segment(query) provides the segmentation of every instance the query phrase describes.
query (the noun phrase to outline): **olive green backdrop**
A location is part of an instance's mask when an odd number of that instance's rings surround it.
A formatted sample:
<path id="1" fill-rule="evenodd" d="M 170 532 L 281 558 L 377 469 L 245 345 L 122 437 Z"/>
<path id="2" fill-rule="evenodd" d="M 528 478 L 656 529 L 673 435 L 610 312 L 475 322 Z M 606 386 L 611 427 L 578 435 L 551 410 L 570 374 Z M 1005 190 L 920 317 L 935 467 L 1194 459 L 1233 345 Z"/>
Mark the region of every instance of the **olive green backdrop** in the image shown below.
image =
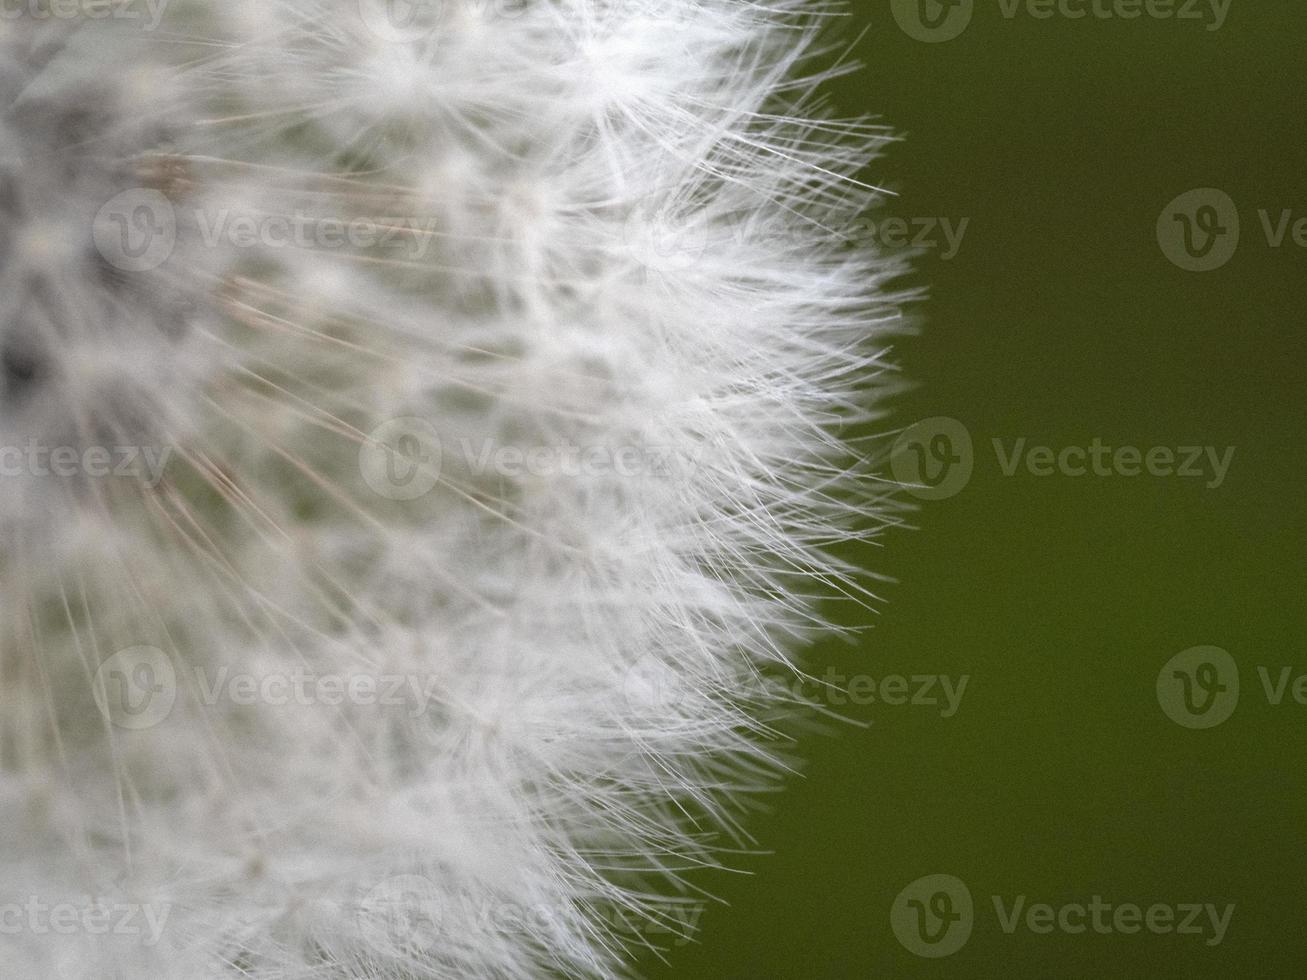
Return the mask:
<path id="1" fill-rule="evenodd" d="M 840 709 L 871 725 L 804 737 L 805 772 L 748 823 L 766 854 L 735 861 L 750 874 L 699 878 L 715 895 L 692 944 L 661 936 L 667 962 L 645 964 L 651 978 L 1068 977 L 1307 977 L 1307 709 L 1288 690 L 1272 705 L 1261 679 L 1307 673 L 1307 510 L 1302 489 L 1307 256 L 1290 231 L 1272 248 L 1262 222 L 1307 218 L 1307 5 L 1288 0 L 1232 0 L 1217 30 L 1210 0 L 1097 5 L 1142 17 L 1101 19 L 1081 0 L 1043 20 L 1002 0 L 974 0 L 965 31 L 938 44 L 912 37 L 913 3 L 876 1 L 862 0 L 846 29 L 865 68 L 830 89 L 841 112 L 878 114 L 906 136 L 874 169 L 902 194 L 885 211 L 905 219 L 969 219 L 957 254 L 927 248 L 912 280 L 929 288 L 920 334 L 899 344 L 897 358 L 919 387 L 899 400 L 895 427 L 942 415 L 957 420 L 973 438 L 973 473 L 958 493 L 921 504 L 913 531 L 896 531 L 857 560 L 895 579 L 877 616 L 847 615 L 874 626 L 852 648 L 833 643 L 814 651 L 813 670 L 863 678 L 863 703 Z M 1004 474 L 991 440 L 1049 446 L 1236 447 L 1225 478 L 1135 475 L 1128 458 L 1107 476 Z M 1123 929 L 1072 931 L 1003 930 L 992 896 L 1012 902 L 1158 905 L 1235 905 L 1219 944 L 1203 912 L 1200 935 Z M 975 901 L 969 938 L 950 956 L 922 958 L 895 937 L 890 910 L 913 881 L 933 874 L 955 875 Z M 1233 714 L 1212 728 L 1190 729 L 1164 713 L 1156 685 L 1184 683 L 1166 662 L 1200 644 L 1226 650 L 1241 682 Z M 1169 258 L 1156 229 L 1194 228 L 1193 251 L 1217 262 L 1232 239 L 1221 201 L 1169 214 L 1170 201 L 1198 187 L 1222 190 L 1237 209 L 1239 248 L 1214 272 L 1188 272 Z M 909 704 L 866 703 L 867 685 L 894 674 L 968 677 L 957 711 Z M 966 5 L 948 11 L 926 0 L 948 33 L 966 19 Z M 1221 694 L 1199 670 L 1193 705 Z M 1168 8 L 1199 13 L 1203 20 L 1151 16 Z M 948 911 L 928 886 L 921 909 Z M 949 436 L 943 456 L 962 458 L 965 445 Z M 916 442 L 935 460 L 930 431 Z"/>

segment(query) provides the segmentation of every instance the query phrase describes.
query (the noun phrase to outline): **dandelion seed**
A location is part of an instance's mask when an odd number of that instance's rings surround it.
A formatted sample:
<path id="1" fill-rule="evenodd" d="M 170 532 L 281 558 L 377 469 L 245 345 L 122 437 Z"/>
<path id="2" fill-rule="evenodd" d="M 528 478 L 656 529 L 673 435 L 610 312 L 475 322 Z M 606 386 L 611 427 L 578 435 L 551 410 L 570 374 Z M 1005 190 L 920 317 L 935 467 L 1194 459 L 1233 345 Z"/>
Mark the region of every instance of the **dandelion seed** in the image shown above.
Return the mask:
<path id="1" fill-rule="evenodd" d="M 890 384 L 882 347 L 898 328 L 897 262 L 849 245 L 834 227 L 862 215 L 878 193 L 853 179 L 887 134 L 816 114 L 810 95 L 832 73 L 802 74 L 833 8 L 789 0 L 546 0 L 505 6 L 359 0 L 175 0 L 147 19 L 20 17 L 0 20 L 0 452 L 31 445 L 78 463 L 64 476 L 24 463 L 0 480 L 0 809 L 7 891 L 46 902 L 149 909 L 136 929 L 5 932 L 1 956 L 14 976 L 454 979 L 622 976 L 655 925 L 665 935 L 694 869 L 717 867 L 721 836 L 739 838 L 738 805 L 784 770 L 773 721 L 796 700 L 783 677 L 798 646 L 824 629 L 813 595 L 854 590 L 848 570 L 825 551 L 889 520 L 883 499 L 854 485 L 841 428 L 879 417 Z M 104 449 L 159 465 L 115 476 L 85 464 Z"/>

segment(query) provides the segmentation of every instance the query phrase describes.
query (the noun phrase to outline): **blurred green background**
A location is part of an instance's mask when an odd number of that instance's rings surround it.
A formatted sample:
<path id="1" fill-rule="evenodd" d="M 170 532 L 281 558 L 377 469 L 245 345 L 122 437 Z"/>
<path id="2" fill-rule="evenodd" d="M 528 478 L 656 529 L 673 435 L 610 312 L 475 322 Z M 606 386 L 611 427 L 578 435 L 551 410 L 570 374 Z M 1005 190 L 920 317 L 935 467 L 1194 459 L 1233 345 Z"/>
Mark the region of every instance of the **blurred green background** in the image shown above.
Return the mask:
<path id="1" fill-rule="evenodd" d="M 899 400 L 896 427 L 939 415 L 959 420 L 974 440 L 974 473 L 959 493 L 920 505 L 913 531 L 896 531 L 857 560 L 895 578 L 873 622 L 854 647 L 832 643 L 813 652 L 812 671 L 846 677 L 933 674 L 969 681 L 954 715 L 928 705 L 869 703 L 839 709 L 866 723 L 803 739 L 806 772 L 748 823 L 765 855 L 736 860 L 748 875 L 718 874 L 703 882 L 715 895 L 691 944 L 662 936 L 666 961 L 644 964 L 651 978 L 1066 977 L 1307 977 L 1307 705 L 1269 702 L 1258 671 L 1307 673 L 1307 511 L 1302 490 L 1307 256 L 1290 231 L 1277 249 L 1262 224 L 1307 218 L 1306 3 L 1231 0 L 1218 30 L 1211 0 L 1160 5 L 1201 18 L 1072 19 L 1057 10 L 1043 20 L 1006 0 L 976 0 L 949 10 L 926 0 L 955 38 L 928 44 L 911 35 L 915 4 L 862 0 L 846 28 L 864 68 L 830 88 L 842 114 L 876 113 L 907 137 L 876 165 L 875 176 L 902 191 L 885 212 L 908 219 L 970 219 L 955 255 L 928 248 L 912 277 L 931 294 L 919 308 L 923 332 L 900 343 L 896 357 L 920 387 Z M 1003 474 L 991 440 L 1053 446 L 1236 447 L 1224 483 L 1184 477 Z M 1234 904 L 1220 944 L 1202 914 L 1203 935 L 1048 932 L 1003 931 L 992 896 L 1035 903 Z M 1220 188 L 1236 204 L 1241 230 L 1237 251 L 1215 272 L 1186 272 L 1165 255 L 1155 231 L 1171 201 L 1195 188 Z M 1168 659 L 1199 644 L 1228 650 L 1242 685 L 1229 720 L 1202 731 L 1182 726 L 1162 711 L 1155 685 Z M 929 874 L 952 874 L 969 888 L 975 908 L 970 938 L 948 957 L 921 958 L 896 939 L 889 912 L 909 884 Z"/>

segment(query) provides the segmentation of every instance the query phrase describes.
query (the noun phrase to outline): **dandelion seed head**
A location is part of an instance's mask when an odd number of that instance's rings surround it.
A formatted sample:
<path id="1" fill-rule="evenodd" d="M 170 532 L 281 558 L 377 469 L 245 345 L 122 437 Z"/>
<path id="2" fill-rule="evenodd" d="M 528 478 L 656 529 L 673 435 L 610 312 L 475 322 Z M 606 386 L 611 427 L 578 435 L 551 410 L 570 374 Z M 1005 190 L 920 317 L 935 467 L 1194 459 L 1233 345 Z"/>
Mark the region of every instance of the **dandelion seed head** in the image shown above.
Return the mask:
<path id="1" fill-rule="evenodd" d="M 5 935 L 3 957 L 20 975 L 299 978 L 622 976 L 669 897 L 688 901 L 685 869 L 715 867 L 720 843 L 742 844 L 739 808 L 780 773 L 786 750 L 772 723 L 795 703 L 779 683 L 800 645 L 827 629 L 812 596 L 858 589 L 829 549 L 888 523 L 888 501 L 858 485 L 841 430 L 880 417 L 891 384 L 882 347 L 898 327 L 897 262 L 831 239 L 830 222 L 873 205 L 875 193 L 852 180 L 885 134 L 813 112 L 801 66 L 817 44 L 822 10 L 794 2 L 556 0 L 513 7 L 422 2 L 396 20 L 398 5 L 338 0 L 177 2 L 152 33 L 107 23 L 0 22 L 0 448 L 70 449 L 71 474 L 24 455 L 0 502 L 0 817 L 11 889 L 57 901 L 80 895 L 167 912 L 158 937 Z M 125 474 L 91 472 L 92 452 L 133 456 Z"/>

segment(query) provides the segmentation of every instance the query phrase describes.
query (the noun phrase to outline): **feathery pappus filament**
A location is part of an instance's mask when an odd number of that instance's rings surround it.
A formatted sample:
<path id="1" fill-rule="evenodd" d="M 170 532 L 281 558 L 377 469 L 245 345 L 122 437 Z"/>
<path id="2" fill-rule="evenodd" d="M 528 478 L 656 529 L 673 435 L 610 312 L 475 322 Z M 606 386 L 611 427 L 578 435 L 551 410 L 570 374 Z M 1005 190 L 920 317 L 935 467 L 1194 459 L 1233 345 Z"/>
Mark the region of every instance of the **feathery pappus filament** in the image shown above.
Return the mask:
<path id="1" fill-rule="evenodd" d="M 900 329 L 899 261 L 843 239 L 836 229 L 878 199 L 857 177 L 888 134 L 877 125 L 828 118 L 816 94 L 831 72 L 805 70 L 837 8 L 798 0 L 226 0 L 33 0 L 0 18 L 0 812 L 6 883 L 22 927 L 0 935 L 0 956 L 18 975 L 50 977 L 451 978 L 627 975 L 652 926 L 675 929 L 723 841 L 744 839 L 739 810 L 785 768 L 776 718 L 799 706 L 782 681 L 802 644 L 827 630 L 817 599 L 860 587 L 828 548 L 873 532 L 890 519 L 885 496 L 850 463 L 847 428 L 879 417 L 894 380 L 883 349 Z"/>

